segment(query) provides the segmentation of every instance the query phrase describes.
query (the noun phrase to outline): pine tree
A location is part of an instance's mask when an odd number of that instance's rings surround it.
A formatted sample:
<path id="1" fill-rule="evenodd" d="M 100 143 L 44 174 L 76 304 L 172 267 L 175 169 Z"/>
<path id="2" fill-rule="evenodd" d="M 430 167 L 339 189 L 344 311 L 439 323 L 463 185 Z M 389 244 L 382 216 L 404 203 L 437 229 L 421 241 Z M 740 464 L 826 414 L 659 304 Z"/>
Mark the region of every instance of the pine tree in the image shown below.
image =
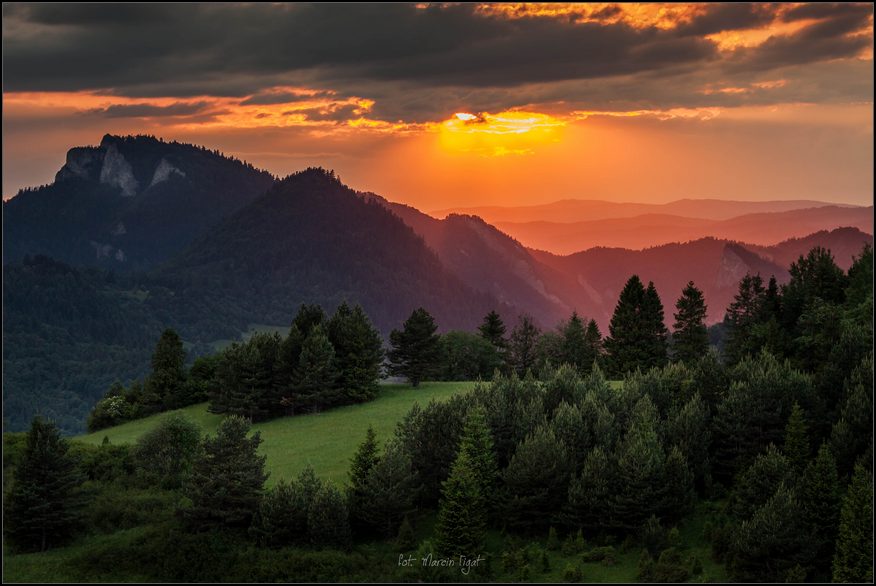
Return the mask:
<path id="1" fill-rule="evenodd" d="M 307 524 L 311 543 L 317 546 L 325 546 L 343 549 L 350 547 L 351 537 L 347 504 L 340 492 L 333 484 L 323 483 L 314 496 L 308 510 Z"/>
<path id="2" fill-rule="evenodd" d="M 432 316 L 424 308 L 417 308 L 405 322 L 402 330 L 393 330 L 390 335 L 390 341 L 392 348 L 388 354 L 390 365 L 389 369 L 392 374 L 406 377 L 415 388 L 421 381 L 437 374 L 439 366 L 440 349 L 439 338 L 436 334 L 437 327 Z"/>
<path id="3" fill-rule="evenodd" d="M 549 427 L 542 426 L 531 433 L 517 448 L 508 466 L 501 475 L 507 490 L 504 506 L 505 519 L 509 526 L 524 529 L 546 528 L 550 524 L 552 516 L 560 512 L 562 506 L 566 499 L 569 481 L 573 470 L 566 448 Z"/>
<path id="4" fill-rule="evenodd" d="M 326 321 L 326 316 L 322 307 L 316 304 L 302 304 L 299 309 L 293 321 L 293 325 L 301 333 L 302 338 L 306 338 L 316 326 L 323 325 Z"/>
<path id="5" fill-rule="evenodd" d="M 783 452 L 796 473 L 801 473 L 809 460 L 810 452 L 809 436 L 806 424 L 805 413 L 795 401 L 785 429 L 785 435 L 783 447 Z"/>
<path id="6" fill-rule="evenodd" d="M 350 523 L 354 534 L 365 534 L 369 527 L 364 517 L 364 513 L 366 506 L 367 484 L 370 473 L 379 460 L 378 444 L 373 427 L 369 425 L 365 439 L 359 446 L 352 460 L 349 475 L 349 482 L 347 493 L 350 512 Z"/>
<path id="7" fill-rule="evenodd" d="M 383 455 L 368 474 L 363 501 L 362 517 L 384 537 L 389 538 L 396 534 L 404 516 L 414 511 L 418 487 L 417 477 L 412 468 L 410 458 L 396 441 L 387 443 Z"/>
<path id="8" fill-rule="evenodd" d="M 505 339 L 506 327 L 500 316 L 495 310 L 491 310 L 484 318 L 483 322 L 478 328 L 481 336 L 493 344 L 497 348 L 501 350 L 507 348 L 507 340 Z"/>
<path id="9" fill-rule="evenodd" d="M 648 353 L 648 360 L 645 364 L 645 368 L 662 367 L 668 362 L 668 331 L 664 322 L 664 308 L 653 282 L 649 281 L 642 309 L 642 315 L 646 325 L 646 338 Z"/>
<path id="10" fill-rule="evenodd" d="M 585 342 L 587 350 L 587 354 L 585 357 L 585 362 L 586 366 L 584 370 L 587 373 L 591 372 L 594 363 L 598 364 L 601 362 L 603 345 L 601 333 L 595 320 L 591 318 L 587 325 L 585 333 Z"/>
<path id="11" fill-rule="evenodd" d="M 833 582 L 849 582 L 872 583 L 874 578 L 873 573 L 873 486 L 872 473 L 859 462 L 856 467 L 846 495 L 843 499 L 835 556 L 833 562 Z"/>
<path id="12" fill-rule="evenodd" d="M 3 527 L 6 542 L 14 552 L 43 551 L 63 544 L 69 539 L 77 528 L 81 503 L 77 490 L 83 479 L 76 467 L 76 463 L 68 453 L 68 443 L 61 437 L 56 424 L 35 418 L 27 435 L 25 446 L 21 459 L 13 473 L 12 486 L 4 499 L 4 512 Z"/>
<path id="13" fill-rule="evenodd" d="M 198 529 L 218 526 L 231 527 L 248 527 L 258 508 L 268 474 L 264 472 L 265 456 L 259 456 L 257 450 L 262 441 L 258 432 L 247 438 L 250 427 L 250 422 L 242 417 L 233 415 L 224 419 L 220 424 L 215 437 L 209 437 L 205 440 L 203 454 L 195 463 L 185 491 L 192 503 L 191 507 L 183 510 L 183 515 L 193 528 Z"/>
<path id="14" fill-rule="evenodd" d="M 443 554 L 452 556 L 461 555 L 471 556 L 481 553 L 489 516 L 494 498 L 497 470 L 492 440 L 483 409 L 477 406 L 468 415 L 459 446 L 458 452 L 448 478 L 442 485 L 442 495 L 436 531 L 436 546 Z"/>
<path id="15" fill-rule="evenodd" d="M 830 569 L 839 521 L 840 507 L 840 490 L 836 462 L 827 444 L 823 444 L 819 450 L 817 456 L 806 466 L 799 483 L 798 493 L 804 519 L 816 549 L 814 560 L 818 575 L 826 581 L 830 575 Z"/>
<path id="16" fill-rule="evenodd" d="M 335 385 L 337 374 L 334 361 L 335 355 L 333 347 L 320 324 L 313 327 L 304 342 L 300 356 L 297 374 L 298 383 L 297 394 L 297 405 L 315 412 L 337 403 L 337 392 Z"/>
<path id="17" fill-rule="evenodd" d="M 435 533 L 436 549 L 444 555 L 454 557 L 458 555 L 471 556 L 482 551 L 487 519 L 486 508 L 487 498 L 484 493 L 467 450 L 461 449 L 454 463 L 449 478 L 443 483 L 442 496 Z"/>
<path id="18" fill-rule="evenodd" d="M 698 359 L 706 353 L 709 345 L 708 334 L 705 324 L 707 309 L 702 292 L 690 281 L 684 289 L 676 304 L 677 313 L 674 314 L 675 322 L 673 326 L 674 330 L 672 338 L 674 359 L 683 362 L 692 362 Z"/>
<path id="19" fill-rule="evenodd" d="M 165 329 L 156 345 L 152 358 L 152 372 L 146 383 L 150 391 L 161 403 L 164 408 L 176 408 L 182 406 L 181 394 L 183 394 L 186 375 L 184 366 L 185 360 L 185 352 L 181 338 L 173 329 Z"/>
<path id="20" fill-rule="evenodd" d="M 658 414 L 648 395 L 644 395 L 635 405 L 628 430 L 618 449 L 617 456 L 617 490 L 614 495 L 613 515 L 619 526 L 630 530 L 638 528 L 651 514 L 659 513 L 665 497 L 665 455 L 657 434 Z"/>
<path id="21" fill-rule="evenodd" d="M 340 305 L 327 324 L 327 334 L 335 353 L 335 369 L 338 373 L 337 385 L 340 391 L 340 402 L 345 403 L 354 403 L 367 401 L 376 397 L 383 356 L 382 340 L 380 334 L 373 326 L 362 308 L 357 305 L 352 309 L 345 303 Z"/>
<path id="22" fill-rule="evenodd" d="M 763 285 L 763 280 L 759 274 L 753 276 L 748 274 L 740 280 L 738 291 L 726 312 L 725 321 L 727 328 L 727 340 L 724 350 L 727 359 L 730 364 L 736 364 L 748 355 L 755 355 L 760 349 L 754 334 L 754 327 L 761 322 L 766 291 Z"/>
<path id="23" fill-rule="evenodd" d="M 585 325 L 577 313 L 573 311 L 572 316 L 562 329 L 563 340 L 561 354 L 563 362 L 573 366 L 581 373 L 588 372 L 592 365 L 593 358 L 586 340 Z"/>
<path id="24" fill-rule="evenodd" d="M 568 494 L 568 503 L 566 509 L 566 516 L 571 526 L 583 527 L 589 531 L 598 531 L 606 528 L 609 524 L 608 516 L 612 500 L 612 483 L 614 471 L 605 452 L 598 446 L 590 451 L 585 460 L 580 474 L 570 484 Z"/>
<path id="25" fill-rule="evenodd" d="M 512 370 L 522 377 L 529 370 L 536 365 L 536 354 L 535 350 L 540 331 L 535 325 L 531 317 L 527 315 L 521 315 L 517 325 L 512 332 L 509 344 L 509 364 Z"/>

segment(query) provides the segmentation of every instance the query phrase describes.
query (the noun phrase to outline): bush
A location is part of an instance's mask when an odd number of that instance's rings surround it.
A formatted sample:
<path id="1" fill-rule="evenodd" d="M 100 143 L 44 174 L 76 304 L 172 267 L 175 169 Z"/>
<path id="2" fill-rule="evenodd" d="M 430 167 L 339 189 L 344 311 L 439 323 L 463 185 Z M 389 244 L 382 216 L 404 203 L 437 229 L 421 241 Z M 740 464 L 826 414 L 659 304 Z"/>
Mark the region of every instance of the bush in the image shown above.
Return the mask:
<path id="1" fill-rule="evenodd" d="M 89 501 L 84 511 L 83 520 L 87 530 L 102 533 L 113 533 L 117 531 L 145 525 L 151 525 L 172 519 L 178 497 L 175 493 L 152 489 L 123 488 L 117 485 L 104 486 Z"/>
<path id="2" fill-rule="evenodd" d="M 616 549 L 612 546 L 603 546 L 594 548 L 582 554 L 581 557 L 582 561 L 587 562 L 598 562 L 596 561 L 604 562 L 608 559 L 608 565 L 613 564 L 617 557 Z"/>
<path id="3" fill-rule="evenodd" d="M 672 583 L 685 582 L 689 577 L 689 571 L 684 562 L 681 555 L 676 548 L 671 547 L 663 551 L 654 567 L 653 581 L 661 583 Z"/>
<path id="4" fill-rule="evenodd" d="M 563 577 L 564 582 L 581 582 L 583 578 L 583 573 L 582 568 L 578 565 L 573 565 L 570 563 L 568 563 L 564 570 Z"/>

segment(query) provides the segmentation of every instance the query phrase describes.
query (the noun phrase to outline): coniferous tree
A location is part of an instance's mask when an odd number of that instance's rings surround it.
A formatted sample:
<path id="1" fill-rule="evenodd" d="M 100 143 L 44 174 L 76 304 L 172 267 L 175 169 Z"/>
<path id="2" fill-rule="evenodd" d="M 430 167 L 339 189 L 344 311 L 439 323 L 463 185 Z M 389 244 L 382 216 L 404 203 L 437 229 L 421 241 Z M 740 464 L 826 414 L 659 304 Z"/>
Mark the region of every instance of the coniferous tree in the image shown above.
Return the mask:
<path id="1" fill-rule="evenodd" d="M 379 460 L 378 444 L 373 427 L 369 426 L 365 439 L 359 446 L 352 460 L 349 475 L 349 484 L 347 490 L 347 499 L 349 504 L 350 520 L 351 527 L 354 534 L 365 533 L 369 527 L 364 512 L 367 506 L 368 489 L 367 484 L 370 473 Z"/>
<path id="2" fill-rule="evenodd" d="M 766 291 L 761 276 L 747 274 L 741 280 L 738 287 L 738 291 L 727 310 L 725 318 L 728 334 L 728 338 L 724 349 L 727 360 L 731 364 L 736 364 L 746 356 L 756 354 L 760 349 L 754 334 L 754 327 L 761 322 Z"/>
<path id="3" fill-rule="evenodd" d="M 798 487 L 798 493 L 804 519 L 815 548 L 814 560 L 817 576 L 826 581 L 830 576 L 840 512 L 840 490 L 836 462 L 827 444 L 822 444 L 815 459 L 809 462 L 802 474 Z"/>
<path id="4" fill-rule="evenodd" d="M 644 301 L 642 307 L 642 316 L 645 322 L 645 329 L 646 337 L 644 341 L 647 352 L 647 360 L 642 369 L 664 366 L 668 360 L 668 331 L 664 322 L 664 309 L 653 282 L 649 282 L 645 292 Z"/>
<path id="5" fill-rule="evenodd" d="M 647 358 L 643 348 L 643 342 L 647 335 L 641 315 L 645 297 L 645 289 L 637 274 L 629 278 L 620 295 L 609 326 L 609 336 L 604 340 L 604 345 L 607 352 L 610 371 L 615 374 L 622 374 L 640 367 L 646 362 Z"/>
<path id="6" fill-rule="evenodd" d="M 505 339 L 506 327 L 500 316 L 495 310 L 491 310 L 484 318 L 483 322 L 478 329 L 482 337 L 490 342 L 498 349 L 503 350 L 507 347 L 507 340 Z"/>
<path id="7" fill-rule="evenodd" d="M 345 403 L 355 403 L 371 400 L 377 395 L 383 352 L 381 335 L 373 326 L 362 308 L 357 305 L 351 309 L 346 303 L 339 306 L 327 325 L 327 333 L 335 354 L 335 369 L 338 374 L 337 384 L 340 394 L 340 402 Z"/>
<path id="8" fill-rule="evenodd" d="M 5 540 L 12 550 L 18 552 L 42 551 L 61 545 L 71 537 L 78 525 L 81 503 L 77 490 L 83 479 L 77 470 L 75 461 L 68 453 L 68 444 L 61 436 L 55 424 L 35 418 L 27 435 L 21 459 L 14 471 L 11 488 L 4 498 L 4 521 L 3 525 Z"/>
<path id="9" fill-rule="evenodd" d="M 589 373 L 594 363 L 600 363 L 602 355 L 602 349 L 603 343 L 601 334 L 595 319 L 590 319 L 587 325 L 585 333 L 585 343 L 587 350 L 587 354 L 585 357 L 586 366 L 585 371 Z"/>
<path id="10" fill-rule="evenodd" d="M 840 474 L 847 478 L 852 472 L 856 461 L 860 456 L 871 461 L 873 445 L 873 354 L 869 353 L 853 372 L 847 386 L 847 396 L 841 408 L 838 421 L 833 426 L 830 439 L 832 451 L 836 456 Z"/>
<path id="11" fill-rule="evenodd" d="M 629 428 L 618 448 L 617 457 L 617 486 L 612 509 L 614 518 L 621 527 L 631 530 L 638 528 L 650 515 L 659 513 L 665 498 L 665 455 L 657 433 L 658 414 L 649 396 L 645 395 L 636 404 L 632 414 Z"/>
<path id="12" fill-rule="evenodd" d="M 709 345 L 708 334 L 705 324 L 707 309 L 702 292 L 690 281 L 684 289 L 676 304 L 677 313 L 674 314 L 675 322 L 673 326 L 674 330 L 672 334 L 674 359 L 683 362 L 692 362 L 706 354 Z"/>
<path id="13" fill-rule="evenodd" d="M 608 518 L 612 500 L 612 481 L 614 471 L 606 454 L 601 447 L 597 446 L 591 450 L 585 459 L 580 475 L 573 479 L 569 487 L 566 515 L 570 526 L 575 527 L 581 527 L 589 531 L 598 531 L 611 524 Z"/>
<path id="14" fill-rule="evenodd" d="M 729 510 L 740 520 L 749 520 L 756 510 L 765 504 L 781 485 L 790 483 L 793 472 L 787 458 L 772 443 L 764 453 L 758 455 L 752 464 L 739 475 L 731 495 Z"/>
<path id="15" fill-rule="evenodd" d="M 805 414 L 799 404 L 795 402 L 793 406 L 785 428 L 785 434 L 783 448 L 783 452 L 790 464 L 793 470 L 797 473 L 801 473 L 809 460 L 810 452 L 810 443 Z"/>
<path id="16" fill-rule="evenodd" d="M 349 547 L 351 540 L 351 536 L 347 504 L 341 493 L 333 484 L 323 482 L 319 489 L 314 496 L 308 510 L 308 530 L 311 543 L 317 546 L 326 546 L 343 549 Z"/>
<path id="17" fill-rule="evenodd" d="M 440 351 L 439 336 L 435 334 L 437 327 L 432 316 L 424 308 L 417 308 L 405 322 L 402 330 L 393 330 L 390 335 L 390 341 L 392 348 L 388 354 L 390 365 L 389 369 L 392 374 L 406 377 L 415 388 L 421 381 L 435 375 L 438 371 Z"/>
<path id="18" fill-rule="evenodd" d="M 577 369 L 581 373 L 588 372 L 592 365 L 593 357 L 587 344 L 584 322 L 580 318 L 577 313 L 573 311 L 572 315 L 568 322 L 563 326 L 562 331 L 563 340 L 562 347 L 562 358 L 563 362 L 571 365 Z"/>
<path id="19" fill-rule="evenodd" d="M 293 326 L 299 330 L 304 339 L 310 334 L 312 329 L 320 325 L 324 325 L 326 321 L 326 316 L 322 307 L 316 304 L 302 304 L 299 309 L 293 321 Z"/>
<path id="20" fill-rule="evenodd" d="M 388 442 L 382 456 L 369 473 L 365 488 L 363 518 L 383 536 L 389 538 L 396 534 L 404 516 L 414 512 L 418 486 L 417 478 L 412 468 L 410 458 L 397 442 Z"/>
<path id="21" fill-rule="evenodd" d="M 305 339 L 300 355 L 297 375 L 298 383 L 296 398 L 297 406 L 314 411 L 319 411 L 338 402 L 337 391 L 335 384 L 337 377 L 334 348 L 326 335 L 321 325 L 315 325 Z"/>
<path id="22" fill-rule="evenodd" d="M 525 375 L 527 371 L 535 366 L 536 362 L 536 355 L 535 348 L 540 332 L 529 315 L 521 315 L 517 325 L 512 332 L 509 343 L 509 358 L 511 369 L 521 377 Z"/>
<path id="23" fill-rule="evenodd" d="M 851 483 L 843 500 L 835 554 L 833 562 L 833 582 L 854 582 L 869 583 L 873 582 L 873 487 L 872 472 L 866 469 L 862 463 L 857 463 Z"/>
<path id="24" fill-rule="evenodd" d="M 448 478 L 443 484 L 441 501 L 436 529 L 436 546 L 441 553 L 451 556 L 461 555 L 472 556 L 482 551 L 496 475 L 495 457 L 492 451 L 492 442 L 483 411 L 475 408 L 469 415 L 460 443 L 459 451 Z"/>
<path id="25" fill-rule="evenodd" d="M 240 416 L 232 415 L 222 420 L 215 436 L 205 439 L 203 453 L 195 463 L 185 491 L 192 503 L 191 507 L 183 510 L 183 515 L 193 528 L 198 529 L 213 527 L 247 527 L 258 509 L 265 481 L 269 475 L 264 471 L 265 456 L 259 456 L 257 450 L 262 441 L 258 432 L 247 438 L 250 427 L 249 421 Z"/>
<path id="26" fill-rule="evenodd" d="M 156 345 L 152 358 L 152 372 L 147 381 L 148 390 L 159 400 L 164 408 L 174 408 L 182 406 L 181 394 L 183 394 L 186 375 L 184 366 L 185 360 L 185 352 L 181 338 L 173 329 L 165 329 Z"/>
<path id="27" fill-rule="evenodd" d="M 542 426 L 531 433 L 517 448 L 502 476 L 506 490 L 504 508 L 505 520 L 510 526 L 522 529 L 548 528 L 552 517 L 559 513 L 567 495 L 568 486 L 573 469 L 566 448 L 549 427 Z"/>

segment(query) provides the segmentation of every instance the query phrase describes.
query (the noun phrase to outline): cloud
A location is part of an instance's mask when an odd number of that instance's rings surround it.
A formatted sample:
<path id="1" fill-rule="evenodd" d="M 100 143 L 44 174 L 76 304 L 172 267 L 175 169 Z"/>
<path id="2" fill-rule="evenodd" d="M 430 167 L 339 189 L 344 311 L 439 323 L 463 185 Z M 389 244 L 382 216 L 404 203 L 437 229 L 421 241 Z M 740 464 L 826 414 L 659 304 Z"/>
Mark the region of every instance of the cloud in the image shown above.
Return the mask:
<path id="1" fill-rule="evenodd" d="M 142 118 L 188 116 L 194 114 L 200 113 L 210 105 L 206 102 L 202 102 L 187 103 L 181 102 L 165 106 L 144 103 L 132 104 L 114 104 L 102 109 L 95 111 L 111 118 Z"/>

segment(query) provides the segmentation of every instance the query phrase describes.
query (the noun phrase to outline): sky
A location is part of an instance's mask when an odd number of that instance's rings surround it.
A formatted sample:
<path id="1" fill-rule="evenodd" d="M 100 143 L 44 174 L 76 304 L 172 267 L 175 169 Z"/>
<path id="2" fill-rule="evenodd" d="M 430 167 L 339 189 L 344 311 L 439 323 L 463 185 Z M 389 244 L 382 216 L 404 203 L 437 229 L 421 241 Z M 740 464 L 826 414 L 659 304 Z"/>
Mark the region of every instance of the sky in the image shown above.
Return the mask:
<path id="1" fill-rule="evenodd" d="M 3 3 L 3 198 L 11 197 L 22 187 L 51 183 L 71 147 L 98 144 L 104 134 L 147 134 L 216 148 L 282 176 L 313 164 L 335 169 L 345 183 L 426 210 L 483 205 L 528 205 L 570 198 L 657 203 L 692 197 L 751 200 L 804 199 L 871 205 L 873 200 L 873 4 L 321 4 L 49 4 Z"/>

